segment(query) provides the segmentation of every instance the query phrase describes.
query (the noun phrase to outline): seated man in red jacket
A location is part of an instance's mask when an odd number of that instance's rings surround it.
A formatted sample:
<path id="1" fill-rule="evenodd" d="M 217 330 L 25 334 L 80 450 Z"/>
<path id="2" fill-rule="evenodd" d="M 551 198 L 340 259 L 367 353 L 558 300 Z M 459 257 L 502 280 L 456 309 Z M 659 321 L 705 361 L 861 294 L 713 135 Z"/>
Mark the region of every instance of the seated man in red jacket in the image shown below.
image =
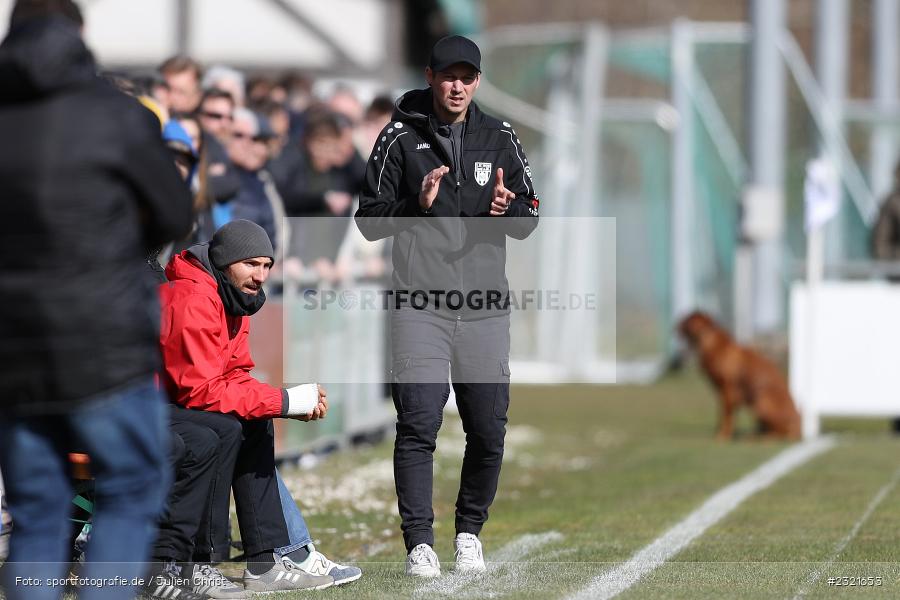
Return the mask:
<path id="1" fill-rule="evenodd" d="M 208 244 L 198 244 L 173 257 L 166 269 L 167 282 L 159 287 L 162 307 L 161 346 L 164 366 L 162 380 L 173 402 L 187 409 L 177 413 L 215 431 L 221 439 L 240 439 L 239 445 L 223 444 L 219 471 L 227 481 L 214 482 L 208 512 L 197 538 L 209 537 L 203 529 L 218 521 L 227 521 L 229 488 L 233 489 L 238 520 L 247 561 L 243 579 L 246 590 L 257 592 L 330 587 L 336 580 L 329 574 L 310 574 L 289 561 L 276 561 L 272 551 L 290 544 L 276 480 L 272 418 L 279 417 L 313 420 L 324 417 L 328 409 L 325 391 L 316 384 L 306 384 L 283 390 L 261 382 L 249 374 L 254 365 L 249 352 L 249 317 L 260 309 L 266 299 L 262 286 L 275 259 L 272 245 L 264 230 L 253 222 L 238 220 L 221 227 Z"/>

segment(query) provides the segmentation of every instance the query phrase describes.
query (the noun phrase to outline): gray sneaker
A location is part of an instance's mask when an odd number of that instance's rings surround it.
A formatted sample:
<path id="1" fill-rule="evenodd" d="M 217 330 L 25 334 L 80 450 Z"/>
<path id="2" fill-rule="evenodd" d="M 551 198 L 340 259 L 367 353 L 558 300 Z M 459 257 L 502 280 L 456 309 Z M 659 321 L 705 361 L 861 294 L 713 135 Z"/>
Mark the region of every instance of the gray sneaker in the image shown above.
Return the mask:
<path id="1" fill-rule="evenodd" d="M 332 561 L 315 548 L 314 544 L 309 544 L 310 554 L 302 563 L 295 563 L 287 556 L 281 557 L 282 563 L 291 563 L 292 567 L 303 571 L 312 575 L 328 575 L 333 578 L 335 586 L 340 586 L 357 580 L 362 576 L 362 571 L 358 567 L 338 564 Z"/>
<path id="2" fill-rule="evenodd" d="M 202 594 L 214 599 L 243 599 L 250 598 L 251 593 L 230 580 L 217 568 L 208 564 L 194 564 L 192 575 L 193 590 L 195 593 Z"/>
<path id="3" fill-rule="evenodd" d="M 312 589 L 324 589 L 334 585 L 334 578 L 330 576 L 312 575 L 301 570 L 291 561 L 280 561 L 276 555 L 275 565 L 268 571 L 260 575 L 254 575 L 248 570 L 244 570 L 243 581 L 246 590 L 257 593 Z"/>

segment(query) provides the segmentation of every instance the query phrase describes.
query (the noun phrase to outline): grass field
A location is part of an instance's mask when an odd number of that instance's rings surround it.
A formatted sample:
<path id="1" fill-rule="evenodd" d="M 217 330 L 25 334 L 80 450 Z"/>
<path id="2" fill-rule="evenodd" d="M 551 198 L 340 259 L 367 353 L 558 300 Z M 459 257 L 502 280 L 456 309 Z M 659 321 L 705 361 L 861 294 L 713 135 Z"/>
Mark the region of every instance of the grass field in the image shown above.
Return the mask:
<path id="1" fill-rule="evenodd" d="M 311 469 L 284 470 L 285 478 L 303 508 L 315 540 L 330 557 L 361 565 L 364 578 L 343 588 L 279 597 L 388 598 L 565 598 L 584 591 L 596 577 L 627 560 L 703 504 L 711 496 L 785 450 L 789 445 L 756 439 L 748 433 L 733 443 L 714 442 L 715 403 L 708 385 L 690 371 L 648 387 L 603 386 L 514 387 L 506 455 L 498 496 L 482 536 L 490 571 L 485 576 L 462 578 L 452 576 L 453 511 L 464 440 L 458 417 L 448 414 L 437 446 L 435 484 L 436 548 L 446 575 L 434 581 L 411 581 L 402 574 L 404 557 L 391 475 L 391 443 L 335 454 Z M 835 445 L 751 496 L 709 529 L 621 594 L 621 598 L 900 598 L 900 491 L 895 485 L 900 467 L 900 440 L 888 434 L 887 421 L 828 421 L 824 429 L 835 437 Z M 848 584 L 862 581 L 839 578 L 880 577 L 881 586 L 828 585 L 829 576 Z M 752 424 L 745 418 L 741 428 L 749 433 Z"/>

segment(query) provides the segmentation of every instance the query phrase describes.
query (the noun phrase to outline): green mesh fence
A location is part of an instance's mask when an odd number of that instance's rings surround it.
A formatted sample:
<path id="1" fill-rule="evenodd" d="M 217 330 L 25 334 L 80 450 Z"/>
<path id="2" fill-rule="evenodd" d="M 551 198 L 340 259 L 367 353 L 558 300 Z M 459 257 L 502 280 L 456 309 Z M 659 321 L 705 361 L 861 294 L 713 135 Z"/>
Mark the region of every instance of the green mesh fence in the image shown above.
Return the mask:
<path id="1" fill-rule="evenodd" d="M 692 296 L 698 306 L 716 313 L 726 324 L 734 324 L 734 263 L 740 225 L 740 199 L 749 172 L 745 154 L 748 110 L 745 103 L 748 49 L 746 30 L 735 24 L 705 25 L 691 28 L 693 77 L 689 84 L 690 110 L 672 118 L 673 76 L 673 40 L 668 28 L 606 33 L 603 73 L 584 75 L 586 30 L 553 25 L 522 32 L 518 39 L 508 31 L 484 37 L 489 41 L 484 68 L 491 85 L 543 112 L 544 121 L 525 124 L 510 115 L 530 153 L 538 189 L 544 192 L 542 208 L 547 214 L 615 217 L 617 221 L 617 301 L 618 361 L 664 360 L 672 347 L 672 289 L 676 274 L 672 272 L 673 156 L 676 127 L 689 127 L 691 207 L 690 242 Z M 819 153 L 821 132 L 790 70 L 786 69 L 787 115 L 785 178 L 784 296 L 792 279 L 802 272 L 806 240 L 803 225 L 803 181 L 807 162 Z M 838 218 L 829 225 L 830 262 L 869 258 L 870 227 L 848 195 Z M 595 169 L 599 175 L 591 208 L 574 208 L 569 196 L 585 176 L 579 153 L 583 149 L 585 97 L 593 97 L 602 107 Z M 868 179 L 870 138 L 875 126 L 900 140 L 900 124 L 848 120 L 843 131 L 855 165 Z M 572 120 L 573 138 L 561 140 L 554 131 L 555 119 Z M 486 108 L 504 115 L 510 103 L 494 102 Z M 639 106 L 652 107 L 643 113 L 632 109 Z"/>

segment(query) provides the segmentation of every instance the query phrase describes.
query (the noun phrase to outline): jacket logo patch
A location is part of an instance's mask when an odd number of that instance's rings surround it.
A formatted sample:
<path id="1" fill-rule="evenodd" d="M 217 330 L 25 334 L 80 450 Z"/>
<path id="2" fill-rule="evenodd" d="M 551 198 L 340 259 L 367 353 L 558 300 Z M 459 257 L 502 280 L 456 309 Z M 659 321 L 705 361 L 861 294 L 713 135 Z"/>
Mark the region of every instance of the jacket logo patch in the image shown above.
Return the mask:
<path id="1" fill-rule="evenodd" d="M 480 186 L 484 186 L 490 178 L 492 167 L 492 163 L 480 162 L 475 162 L 474 167 L 474 174 L 475 180 Z"/>
<path id="2" fill-rule="evenodd" d="M 428 143 L 419 143 L 417 146 L 416 150 L 429 149 L 431 148 L 430 144 Z"/>

